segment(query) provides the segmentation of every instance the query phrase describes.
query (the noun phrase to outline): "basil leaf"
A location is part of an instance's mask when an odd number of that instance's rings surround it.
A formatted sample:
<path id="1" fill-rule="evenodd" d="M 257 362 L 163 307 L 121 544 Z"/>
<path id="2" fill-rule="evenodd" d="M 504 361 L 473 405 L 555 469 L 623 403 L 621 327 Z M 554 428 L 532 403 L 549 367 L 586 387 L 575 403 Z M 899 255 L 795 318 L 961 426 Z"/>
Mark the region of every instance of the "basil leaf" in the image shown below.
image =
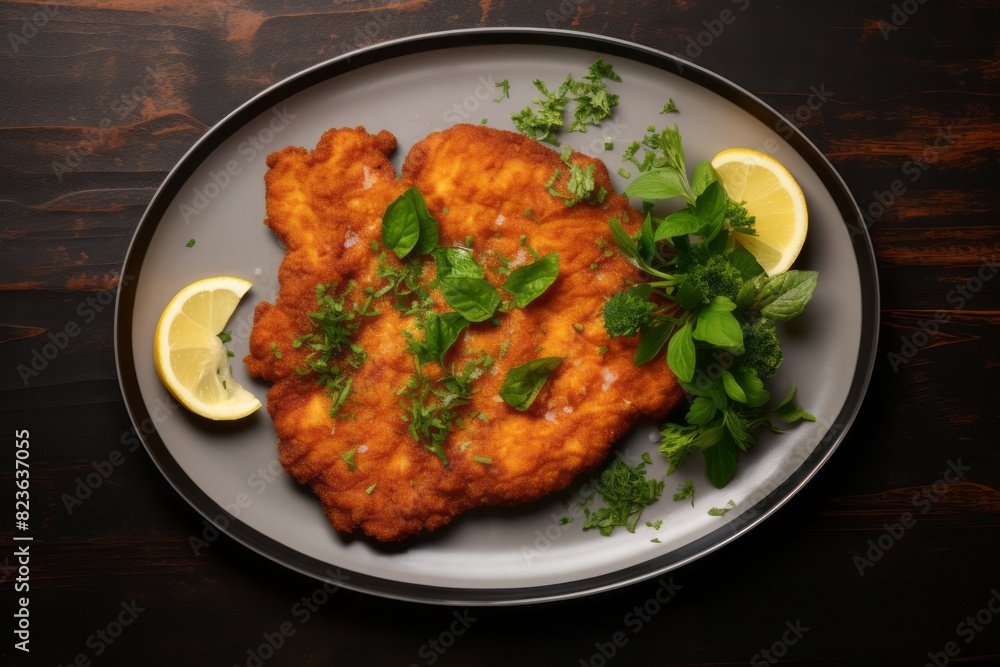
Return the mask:
<path id="1" fill-rule="evenodd" d="M 409 196 L 417 216 L 420 231 L 418 240 L 413 250 L 419 255 L 431 253 L 437 246 L 439 238 L 439 230 L 437 221 L 428 211 L 424 197 L 416 187 L 410 187 L 405 194 Z"/>
<path id="2" fill-rule="evenodd" d="M 462 248 L 448 247 L 437 248 L 433 253 L 437 274 L 437 278 L 442 280 L 451 277 L 485 278 L 485 271 L 474 260 L 471 251 Z"/>
<path id="3" fill-rule="evenodd" d="M 694 169 L 691 185 L 693 193 L 696 197 L 702 194 L 710 184 L 719 181 L 718 176 L 716 171 L 710 162 L 699 162 Z"/>
<path id="4" fill-rule="evenodd" d="M 708 185 L 702 194 L 696 198 L 695 213 L 702 221 L 703 225 L 699 233 L 707 240 L 713 239 L 721 229 L 723 224 L 727 207 L 727 196 L 720 182 L 717 181 Z"/>
<path id="5" fill-rule="evenodd" d="M 742 330 L 738 321 L 731 313 L 737 306 L 728 297 L 719 296 L 698 311 L 696 326 L 692 335 L 694 339 L 708 343 L 726 350 L 734 354 L 744 354 Z"/>
<path id="6" fill-rule="evenodd" d="M 646 199 L 669 199 L 685 193 L 685 185 L 683 176 L 676 170 L 672 168 L 662 168 L 641 175 L 629 184 L 625 191 L 625 195 L 629 197 L 640 197 Z"/>
<path id="7" fill-rule="evenodd" d="M 733 477 L 737 467 L 738 451 L 729 433 L 723 433 L 722 436 L 714 446 L 703 450 L 706 462 L 706 473 L 709 479 L 716 488 L 723 488 Z"/>
<path id="8" fill-rule="evenodd" d="M 441 281 L 440 290 L 446 302 L 466 319 L 472 322 L 481 322 L 492 317 L 501 300 L 498 292 L 490 283 L 483 279 L 462 276 L 447 278 Z"/>
<path id="9" fill-rule="evenodd" d="M 565 357 L 547 357 L 534 360 L 510 369 L 499 391 L 500 398 L 519 411 L 527 410 L 535 399 L 547 380 L 552 371 L 563 361 Z"/>
<path id="10" fill-rule="evenodd" d="M 609 221 L 612 237 L 619 249 L 628 257 L 634 259 L 639 259 L 640 255 L 633 239 L 624 229 L 618 220 L 613 218 Z"/>
<path id="11" fill-rule="evenodd" d="M 736 303 L 737 307 L 740 311 L 744 311 L 751 306 L 757 293 L 757 289 L 753 280 L 747 280 L 741 287 L 736 299 Z"/>
<path id="12" fill-rule="evenodd" d="M 727 247 L 730 231 L 723 226 L 713 239 L 705 241 L 703 245 L 704 250 L 707 250 L 710 254 L 717 255 L 723 255 Z"/>
<path id="13" fill-rule="evenodd" d="M 764 383 L 756 374 L 744 371 L 736 374 L 736 378 L 745 393 L 747 405 L 752 408 L 765 406 L 770 400 L 770 394 L 764 387 Z"/>
<path id="14" fill-rule="evenodd" d="M 700 425 L 704 425 L 710 422 L 714 418 L 718 411 L 714 403 L 711 399 L 703 397 L 696 397 L 692 403 L 686 416 L 686 420 L 689 424 Z"/>
<path id="15" fill-rule="evenodd" d="M 792 270 L 769 278 L 763 284 L 757 297 L 756 304 L 762 315 L 775 322 L 781 322 L 789 320 L 801 314 L 811 298 L 818 281 L 818 272 L 812 271 L 796 271 Z"/>
<path id="16" fill-rule="evenodd" d="M 648 362 L 657 356 L 669 337 L 671 326 L 668 324 L 660 324 L 652 327 L 642 335 L 636 349 L 634 357 L 634 366 L 640 366 Z"/>
<path id="17" fill-rule="evenodd" d="M 532 263 L 520 267 L 513 271 L 503 284 L 503 288 L 515 296 L 516 307 L 523 308 L 535 299 L 542 295 L 557 278 L 559 273 L 559 253 L 555 252 L 546 255 Z"/>
<path id="18" fill-rule="evenodd" d="M 704 221 L 698 216 L 687 211 L 678 211 L 664 219 L 656 230 L 655 239 L 658 241 L 678 236 L 684 236 L 698 232 L 704 225 Z"/>
<path id="19" fill-rule="evenodd" d="M 733 250 L 727 257 L 730 264 L 739 270 L 744 280 L 748 280 L 764 273 L 764 269 L 760 265 L 755 257 L 744 247 L 740 244 L 736 243 Z"/>
<path id="20" fill-rule="evenodd" d="M 733 400 L 742 403 L 747 403 L 748 399 L 744 391 L 730 371 L 723 369 L 722 374 L 723 387 L 727 395 Z"/>
<path id="21" fill-rule="evenodd" d="M 444 356 L 470 322 L 457 312 L 451 312 L 440 314 L 431 312 L 426 315 L 424 323 L 425 338 L 423 347 L 418 355 L 418 359 L 421 364 L 431 361 L 436 361 L 444 368 Z"/>
<path id="22" fill-rule="evenodd" d="M 776 409 L 776 414 L 781 421 L 791 424 L 801 420 L 812 421 L 816 421 L 816 417 L 797 406 L 792 402 L 794 398 L 797 388 L 794 383 L 789 393 Z"/>
<path id="23" fill-rule="evenodd" d="M 699 288 L 695 286 L 691 280 L 685 280 L 679 289 L 676 298 L 678 303 L 686 310 L 690 311 L 702 305 L 704 298 Z"/>
<path id="24" fill-rule="evenodd" d="M 671 338 L 668 344 L 667 359 L 668 365 L 673 373 L 683 382 L 690 382 L 694 376 L 696 356 L 694 343 L 692 339 L 691 322 L 689 319 Z"/>
<path id="25" fill-rule="evenodd" d="M 388 206 L 383 216 L 381 234 L 383 244 L 387 249 L 392 250 L 401 260 L 410 253 L 417 244 L 420 236 L 420 223 L 416 209 L 411 198 L 407 196 L 408 191 L 402 194 Z"/>
<path id="26" fill-rule="evenodd" d="M 652 222 L 652 217 L 648 212 L 641 228 L 641 234 L 638 243 L 638 250 L 642 260 L 648 263 L 652 261 L 656 252 L 655 243 L 655 239 Z"/>

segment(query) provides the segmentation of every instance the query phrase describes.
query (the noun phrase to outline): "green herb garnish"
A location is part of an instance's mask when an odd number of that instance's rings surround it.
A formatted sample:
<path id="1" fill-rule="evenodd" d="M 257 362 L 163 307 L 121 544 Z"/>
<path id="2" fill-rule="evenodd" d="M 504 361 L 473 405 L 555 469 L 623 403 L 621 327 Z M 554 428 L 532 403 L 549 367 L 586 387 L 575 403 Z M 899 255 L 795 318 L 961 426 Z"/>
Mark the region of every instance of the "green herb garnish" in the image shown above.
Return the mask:
<path id="1" fill-rule="evenodd" d="M 468 404 L 472 394 L 472 383 L 487 365 L 488 358 L 479 358 L 467 363 L 463 371 L 456 375 L 453 366 L 451 373 L 438 380 L 433 380 L 422 373 L 419 362 L 415 359 L 415 372 L 400 393 L 410 404 L 403 404 L 404 412 L 403 421 L 408 424 L 409 431 L 414 440 L 436 455 L 446 467 L 449 461 L 442 445 L 454 428 L 462 424 L 458 408 Z"/>
<path id="2" fill-rule="evenodd" d="M 438 239 L 438 225 L 436 219 L 429 214 L 423 196 L 415 187 L 411 187 L 388 206 L 383 217 L 381 232 L 382 242 L 386 248 L 393 251 L 401 260 L 415 250 L 418 256 L 429 253 L 436 247 Z"/>
<path id="3" fill-rule="evenodd" d="M 605 80 L 620 82 L 621 78 L 613 71 L 613 67 L 599 57 L 588 69 L 588 73 L 578 81 L 570 74 L 557 89 L 551 90 L 538 78 L 532 83 L 542 96 L 531 99 L 535 109 L 529 106 L 511 115 L 511 120 L 519 131 L 539 141 L 557 146 L 561 144 L 555 135 L 563 126 L 565 108 L 571 96 L 576 105 L 573 112 L 574 119 L 567 130 L 585 132 L 588 125 L 599 125 L 600 121 L 611 115 L 613 107 L 618 104 L 619 96 L 607 92 Z"/>
<path id="4" fill-rule="evenodd" d="M 341 453 L 341 458 L 347 463 L 348 470 L 352 472 L 356 470 L 355 457 L 357 449 L 355 448 L 345 452 Z"/>
<path id="5" fill-rule="evenodd" d="M 554 252 L 546 255 L 529 264 L 523 265 L 512 272 L 503 284 L 503 289 L 515 296 L 515 305 L 519 308 L 523 308 L 540 296 L 554 283 L 559 273 L 559 252 Z"/>
<path id="6" fill-rule="evenodd" d="M 368 487 L 365 491 L 366 494 L 370 495 L 375 489 L 378 483 L 374 483 Z"/>
<path id="7" fill-rule="evenodd" d="M 604 470 L 598 479 L 595 488 L 596 495 L 600 495 L 606 505 L 592 512 L 588 507 L 584 507 L 585 521 L 582 529 L 598 528 L 602 535 L 610 536 L 616 527 L 623 526 L 630 532 L 634 532 L 644 508 L 659 498 L 665 485 L 663 481 L 646 479 L 646 460 L 633 467 L 621 457 L 616 459 Z M 592 498 L 584 501 L 585 505 L 589 505 Z"/>
<path id="8" fill-rule="evenodd" d="M 667 364 L 693 399 L 683 424 L 664 424 L 660 450 L 670 463 L 670 473 L 696 448 L 704 454 L 709 480 L 720 489 L 733 478 L 740 451 L 746 451 L 762 428 L 781 433 L 771 420 L 772 415 L 789 423 L 813 417 L 793 404 L 791 395 L 779 408 L 767 408 L 770 397 L 762 381 L 775 375 L 783 359 L 774 324 L 796 317 L 810 300 L 819 275 L 810 271 L 791 271 L 768 278 L 754 256 L 736 242 L 733 233 L 753 234 L 755 221 L 742 203 L 730 199 L 709 162 L 698 163 L 689 180 L 681 137 L 677 128 L 649 129 L 641 142 L 630 143 L 622 159 L 636 166 L 641 173 L 628 187 L 625 194 L 651 200 L 682 199 L 685 208 L 662 218 L 653 215 L 648 205 L 642 227 L 635 236 L 628 234 L 618 220 L 609 220 L 612 236 L 621 253 L 652 278 L 647 283 L 627 289 L 609 299 L 604 308 L 605 329 L 610 336 L 640 336 L 634 360 L 637 366 L 653 360 L 666 348 Z"/>
<path id="9" fill-rule="evenodd" d="M 727 505 L 721 508 L 716 508 L 714 507 L 708 510 L 708 515 L 713 516 L 723 516 L 731 510 L 736 507 L 736 503 L 732 500 L 730 500 Z"/>
<path id="10" fill-rule="evenodd" d="M 676 494 L 674 492 L 672 499 L 676 502 L 680 502 L 686 499 L 690 498 L 692 507 L 694 506 L 695 490 L 693 482 L 688 480 L 682 485 L 678 485 Z"/>
<path id="11" fill-rule="evenodd" d="M 564 357 L 547 357 L 534 360 L 510 369 L 499 391 L 499 395 L 510 405 L 518 410 L 523 411 L 528 409 L 544 385 L 552 371 L 563 362 Z"/>
<path id="12" fill-rule="evenodd" d="M 189 248 L 194 247 L 194 246 L 196 242 L 194 238 L 192 238 L 184 245 Z"/>
<path id="13" fill-rule="evenodd" d="M 360 326 L 361 317 L 377 316 L 379 312 L 371 307 L 375 295 L 370 293 L 364 301 L 351 307 L 346 304 L 346 298 L 355 287 L 352 280 L 341 294 L 335 295 L 335 284 L 317 284 L 316 289 L 317 311 L 306 313 L 314 331 L 303 335 L 293 341 L 295 349 L 306 344 L 312 351 L 305 361 L 305 368 L 295 367 L 300 376 L 315 373 L 317 383 L 325 388 L 333 401 L 329 413 L 331 417 L 336 416 L 349 396 L 352 380 L 347 377 L 347 370 L 337 362 L 342 362 L 355 369 L 368 358 L 362 347 L 351 340 Z"/>
<path id="14" fill-rule="evenodd" d="M 663 108 L 660 112 L 661 115 L 664 114 L 677 111 L 676 105 L 673 99 L 669 98 L 667 103 L 665 103 Z"/>
<path id="15" fill-rule="evenodd" d="M 277 343 L 272 341 L 270 344 L 270 348 L 275 359 L 282 359 L 282 354 L 278 348 Z"/>
<path id="16" fill-rule="evenodd" d="M 480 463 L 488 465 L 492 465 L 493 462 L 491 458 L 478 456 L 473 456 L 473 460 Z"/>
<path id="17" fill-rule="evenodd" d="M 492 100 L 496 103 L 500 103 L 503 99 L 509 99 L 510 85 L 508 79 L 503 80 L 495 83 L 495 87 L 499 88 L 501 89 L 499 97 Z"/>

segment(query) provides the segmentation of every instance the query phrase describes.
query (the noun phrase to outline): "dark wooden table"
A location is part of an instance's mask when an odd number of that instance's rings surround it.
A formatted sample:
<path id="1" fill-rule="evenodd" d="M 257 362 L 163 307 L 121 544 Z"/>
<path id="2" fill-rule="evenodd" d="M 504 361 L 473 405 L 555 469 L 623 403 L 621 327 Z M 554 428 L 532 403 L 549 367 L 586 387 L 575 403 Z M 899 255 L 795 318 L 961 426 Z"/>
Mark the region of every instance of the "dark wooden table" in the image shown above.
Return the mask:
<path id="1" fill-rule="evenodd" d="M 1000 507 L 996 385 L 998 302 L 1000 87 L 1000 4 L 986 0 L 806 3 L 783 0 L 540 2 L 414 0 L 402 3 L 236 0 L 69 0 L 47 4 L 0 2 L 0 283 L 3 429 L 1 565 L 3 582 L 1 664 L 72 664 L 79 654 L 95 665 L 397 665 L 806 664 L 995 664 L 999 659 L 1000 607 Z M 861 418 L 833 459 L 794 500 L 749 535 L 672 575 L 682 590 L 636 628 L 634 610 L 654 598 L 655 581 L 584 599 L 542 606 L 468 610 L 419 606 L 339 590 L 303 624 L 292 608 L 318 586 L 223 537 L 195 556 L 187 540 L 203 521 L 168 485 L 142 448 L 133 447 L 115 373 L 112 349 L 113 298 L 129 240 L 154 189 L 191 144 L 229 111 L 273 82 L 360 45 L 441 29 L 516 25 L 557 27 L 616 36 L 690 58 L 741 85 L 793 118 L 836 166 L 868 215 L 879 262 L 883 309 L 880 359 Z M 30 657 L 13 649 L 16 567 L 12 537 L 15 447 L 9 441 L 18 428 L 31 431 Z M 295 631 L 273 655 L 264 646 L 287 621 Z M 33 357 L 51 342 L 61 348 L 52 359 Z M 735 8 L 736 21 L 717 30 L 725 8 Z M 81 482 L 97 471 L 97 489 L 78 489 Z M 66 500 L 90 493 L 81 505 Z"/>

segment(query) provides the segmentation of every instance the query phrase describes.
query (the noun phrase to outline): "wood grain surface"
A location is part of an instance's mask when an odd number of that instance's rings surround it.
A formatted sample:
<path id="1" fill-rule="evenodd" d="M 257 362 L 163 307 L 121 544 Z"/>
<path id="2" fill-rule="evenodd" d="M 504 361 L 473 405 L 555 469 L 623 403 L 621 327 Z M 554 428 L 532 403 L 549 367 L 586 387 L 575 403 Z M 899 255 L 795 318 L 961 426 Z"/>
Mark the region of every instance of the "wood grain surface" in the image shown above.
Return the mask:
<path id="1" fill-rule="evenodd" d="M 986 605 L 1000 611 L 1000 450 L 997 446 L 997 359 L 1000 144 L 1000 4 L 990 0 L 793 2 L 789 0 L 451 1 L 70 0 L 48 3 L 0 1 L 0 389 L 4 432 L 30 429 L 32 466 L 31 655 L 13 649 L 15 559 L 12 552 L 13 447 L 5 444 L 1 472 L 2 664 L 72 664 L 80 654 L 93 665 L 574 665 L 893 664 L 1000 664 L 1000 616 Z M 204 525 L 133 441 L 117 383 L 112 348 L 113 300 L 128 242 L 153 192 L 187 148 L 228 112 L 267 86 L 316 63 L 364 45 L 411 34 L 466 27 L 520 25 L 582 30 L 627 39 L 693 60 L 755 93 L 794 121 L 832 161 L 867 214 L 879 265 L 883 309 L 879 362 L 860 420 L 833 458 L 794 500 L 747 536 L 671 576 L 682 587 L 671 601 L 648 614 L 659 585 L 655 580 L 594 597 L 544 606 L 469 610 L 427 607 L 338 590 L 302 623 L 295 606 L 318 586 L 222 536 L 195 556 L 187 539 Z M 80 328 L 36 376 L 17 370 L 71 323 Z M 71 513 L 64 500 L 87 475 L 110 465 L 111 474 Z M 129 602 L 142 609 L 118 637 L 99 638 Z M 728 9 L 737 18 L 702 48 L 695 41 Z M 294 630 L 275 651 L 257 650 L 285 624 Z M 910 512 L 916 522 L 896 539 L 886 527 Z M 958 462 L 967 469 L 957 483 L 933 487 Z"/>

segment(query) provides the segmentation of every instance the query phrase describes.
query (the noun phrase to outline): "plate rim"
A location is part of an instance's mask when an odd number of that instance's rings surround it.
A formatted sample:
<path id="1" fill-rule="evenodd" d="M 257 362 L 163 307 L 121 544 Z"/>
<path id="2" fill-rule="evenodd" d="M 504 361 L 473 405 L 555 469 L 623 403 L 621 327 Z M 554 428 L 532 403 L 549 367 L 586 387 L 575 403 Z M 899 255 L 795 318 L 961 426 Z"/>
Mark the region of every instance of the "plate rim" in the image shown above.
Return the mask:
<path id="1" fill-rule="evenodd" d="M 495 606 L 550 602 L 601 593 L 666 574 L 725 546 L 761 523 L 794 497 L 818 472 L 844 440 L 862 406 L 876 361 L 879 336 L 880 293 L 875 253 L 861 210 L 843 179 L 823 153 L 798 128 L 757 96 L 727 79 L 700 66 L 654 48 L 605 35 L 551 28 L 500 27 L 459 29 L 408 36 L 355 50 L 306 68 L 266 88 L 223 117 L 184 153 L 157 188 L 137 225 L 123 261 L 116 300 L 113 346 L 119 387 L 134 430 L 160 472 L 182 498 L 219 531 L 266 558 L 309 577 L 348 589 L 391 599 L 430 604 Z M 196 168 L 224 141 L 260 113 L 316 84 L 361 67 L 401 56 L 463 46 L 493 46 L 506 44 L 530 44 L 586 50 L 622 57 L 669 71 L 726 99 L 776 131 L 780 122 L 792 133 L 784 139 L 819 177 L 846 223 L 858 268 L 861 287 L 861 336 L 858 359 L 844 406 L 814 449 L 783 482 L 734 519 L 690 543 L 639 564 L 594 577 L 528 587 L 466 588 L 404 582 L 350 571 L 302 553 L 262 533 L 226 513 L 182 469 L 164 445 L 141 396 L 132 353 L 132 318 L 138 278 L 151 238 L 165 211 Z"/>

